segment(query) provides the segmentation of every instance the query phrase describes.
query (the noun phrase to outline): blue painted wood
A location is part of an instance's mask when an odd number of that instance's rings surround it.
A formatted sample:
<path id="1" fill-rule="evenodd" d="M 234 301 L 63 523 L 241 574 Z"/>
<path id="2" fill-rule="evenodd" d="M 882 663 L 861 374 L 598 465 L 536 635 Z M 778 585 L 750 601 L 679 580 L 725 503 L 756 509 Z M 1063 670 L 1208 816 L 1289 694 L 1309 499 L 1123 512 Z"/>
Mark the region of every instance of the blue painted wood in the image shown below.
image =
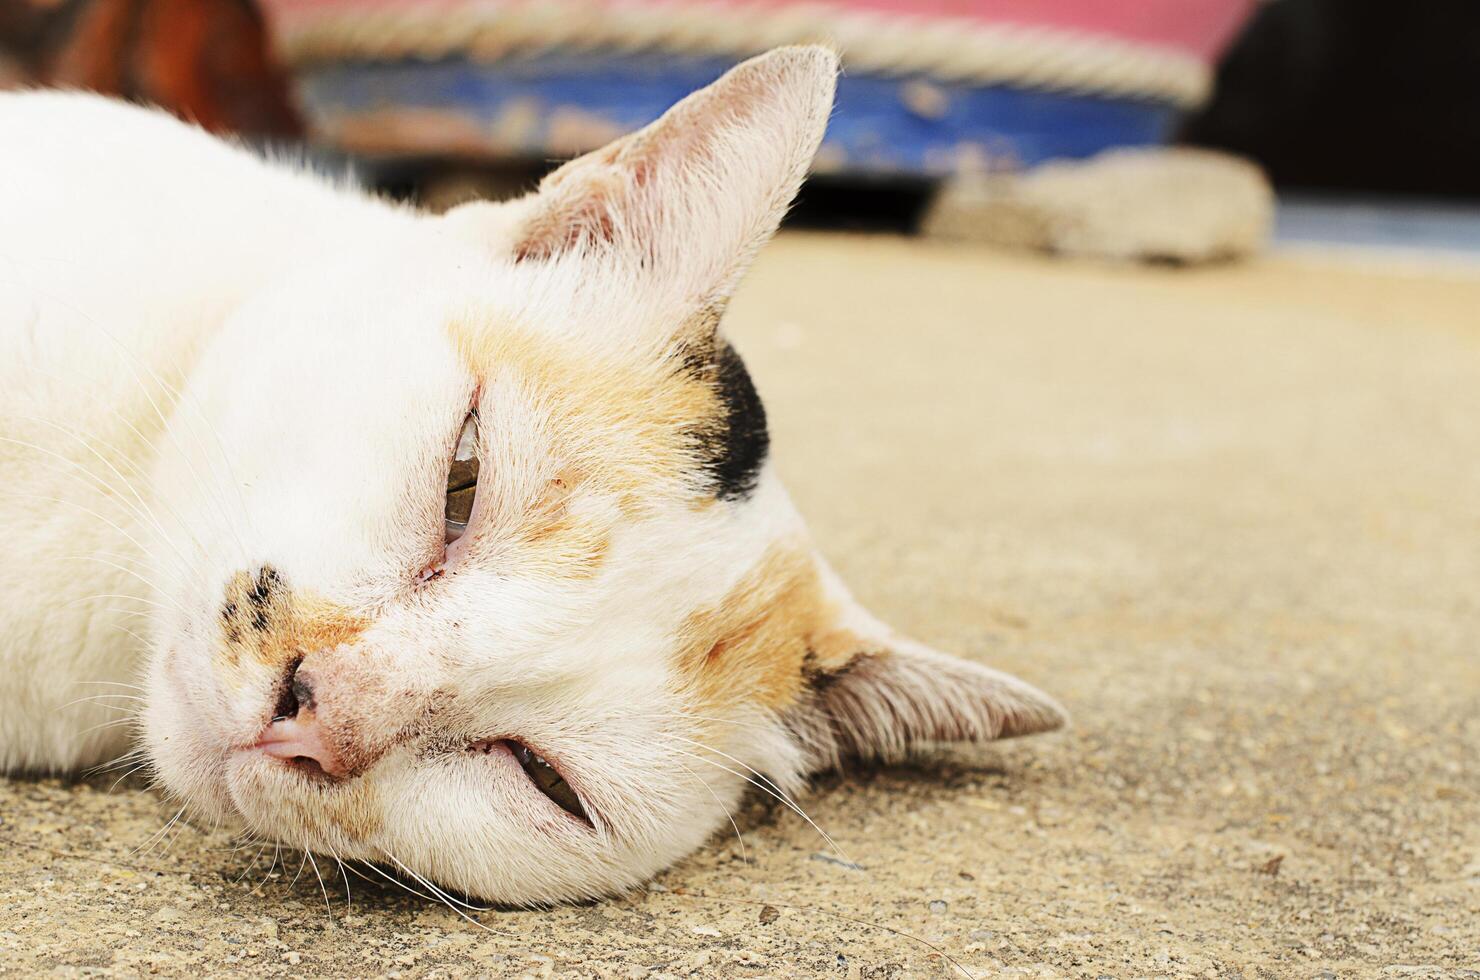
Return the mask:
<path id="1" fill-rule="evenodd" d="M 648 123 L 683 95 L 714 80 L 732 64 L 731 60 L 647 54 L 634 55 L 557 53 L 480 63 L 457 58 L 432 62 L 336 63 L 305 68 L 299 75 L 300 99 L 323 133 L 346 121 L 370 122 L 375 115 L 389 111 L 405 119 L 423 118 L 430 133 L 451 121 L 462 131 L 459 143 L 466 148 L 469 131 L 486 139 L 485 151 L 495 155 L 552 156 L 551 121 L 564 117 L 567 130 L 575 113 L 597 133 L 602 129 L 626 131 Z M 1007 85 L 975 86 L 929 81 L 923 99 L 918 95 L 923 81 L 849 73 L 840 79 L 836 110 L 819 164 L 822 170 L 877 176 L 941 176 L 957 171 L 968 158 L 986 158 L 996 165 L 1030 166 L 1052 158 L 1088 156 L 1112 146 L 1160 144 L 1168 139 L 1179 113 L 1173 106 L 1156 102 L 1040 91 Z M 448 146 L 400 147 L 403 151 L 445 152 Z"/>

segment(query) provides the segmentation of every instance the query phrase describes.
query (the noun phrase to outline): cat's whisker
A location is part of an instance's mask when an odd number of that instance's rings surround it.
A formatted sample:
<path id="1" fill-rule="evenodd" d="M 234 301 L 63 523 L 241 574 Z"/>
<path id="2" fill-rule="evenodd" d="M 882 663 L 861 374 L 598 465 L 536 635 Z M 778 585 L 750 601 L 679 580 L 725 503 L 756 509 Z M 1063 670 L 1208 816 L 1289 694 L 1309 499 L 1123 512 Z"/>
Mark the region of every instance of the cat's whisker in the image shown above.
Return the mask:
<path id="1" fill-rule="evenodd" d="M 694 781 L 704 788 L 721 808 L 724 812 L 733 830 L 740 848 L 742 861 L 748 863 L 746 845 L 731 811 L 708 784 L 689 768 L 681 763 L 676 764 Z"/>
<path id="2" fill-rule="evenodd" d="M 397 887 L 423 900 L 437 904 L 436 899 L 412 888 L 398 878 L 388 875 L 371 861 L 358 862 L 364 867 L 368 868 Z M 370 878 L 357 869 L 352 863 L 344 866 L 352 873 L 363 880 L 379 887 L 383 887 L 380 883 Z"/>
<path id="3" fill-rule="evenodd" d="M 132 480 L 123 474 L 112 461 L 95 447 L 87 436 L 59 423 L 32 416 L 11 416 L 47 427 L 72 439 L 110 470 L 134 499 L 134 505 L 120 498 L 120 502 L 129 507 L 144 523 L 152 525 L 155 531 L 163 538 L 168 538 L 163 527 L 154 511 L 139 492 Z M 128 465 L 133 466 L 127 455 L 103 440 L 96 439 L 104 448 L 110 450 Z M 182 524 L 182 528 L 194 539 L 198 548 L 202 544 L 191 534 L 190 529 Z M 94 479 L 107 488 L 108 484 L 94 474 Z"/>
<path id="4" fill-rule="evenodd" d="M 161 850 L 159 856 L 162 857 L 166 856 L 185 831 L 186 829 L 192 827 L 187 819 L 179 822 L 175 829 L 174 834 L 167 837 Z"/>
<path id="5" fill-rule="evenodd" d="M 52 561 L 89 561 L 111 567 L 131 576 L 171 603 L 177 611 L 188 619 L 190 612 L 180 603 L 169 596 L 167 591 L 150 579 L 133 570 L 104 558 L 82 555 L 76 556 L 58 556 Z"/>
<path id="6" fill-rule="evenodd" d="M 367 867 L 391 881 L 402 886 L 408 891 L 430 901 L 438 901 L 459 916 L 477 928 L 492 935 L 506 936 L 488 927 L 462 910 L 445 898 L 433 899 L 413 889 L 377 868 L 373 863 L 368 863 Z M 386 855 L 402 869 L 407 869 L 387 851 Z M 420 877 L 411 873 L 416 880 L 421 881 Z"/>
<path id="7" fill-rule="evenodd" d="M 114 472 L 122 482 L 122 489 L 79 461 L 54 450 L 29 441 L 7 435 L 0 437 L 0 441 L 37 453 L 50 463 L 59 463 L 81 474 L 94 489 L 116 499 L 122 504 L 132 508 L 132 503 L 124 498 L 123 489 L 131 494 L 135 493 L 132 483 L 120 473 Z M 13 415 L 0 415 L 0 418 L 18 419 L 47 426 L 63 433 L 93 454 L 98 455 L 94 449 L 74 433 L 55 423 L 29 416 Z M 112 463 L 103 457 L 104 464 L 111 467 Z"/>
<path id="8" fill-rule="evenodd" d="M 247 833 L 243 832 L 233 836 L 230 842 L 230 846 L 211 849 L 222 851 L 233 856 L 254 845 L 265 846 L 266 842 Z"/>
<path id="9" fill-rule="evenodd" d="M 156 601 L 139 596 L 124 594 L 104 593 L 78 597 L 63 604 L 68 606 L 101 599 L 116 599 L 140 602 L 164 610 L 170 611 L 170 607 Z"/>
<path id="10" fill-rule="evenodd" d="M 493 910 L 491 906 L 481 906 L 460 900 L 448 894 L 419 874 L 411 870 L 387 851 L 387 855 L 402 871 L 427 888 L 448 901 L 461 906 L 471 911 L 487 912 Z"/>
<path id="11" fill-rule="evenodd" d="M 50 459 L 58 461 L 80 473 L 91 482 L 94 488 L 126 509 L 129 514 L 146 526 L 152 524 L 181 562 L 185 563 L 185 557 L 174 546 L 152 515 L 145 512 L 122 495 L 117 488 L 80 463 L 39 445 L 7 436 L 0 436 L 0 442 L 10 443 L 37 452 Z M 148 552 L 137 539 L 123 531 L 117 524 L 73 501 L 54 498 L 38 498 L 48 499 L 52 502 L 72 505 L 98 519 L 104 521 L 124 535 L 143 553 Z"/>
<path id="12" fill-rule="evenodd" d="M 855 864 L 826 832 L 797 804 L 785 794 L 768 778 L 738 760 L 701 743 L 693 743 L 706 750 L 733 761 L 754 773 L 757 779 L 722 765 L 712 760 L 679 748 L 673 748 L 679 753 L 714 766 L 743 779 L 789 808 L 809 824 L 838 856 L 849 864 Z M 682 738 L 669 733 L 659 733 L 663 738 Z"/>
<path id="13" fill-rule="evenodd" d="M 153 369 L 94 319 L 89 317 L 90 324 L 111 341 L 117 350 L 131 360 L 130 372 L 161 425 L 161 430 L 187 467 L 201 492 L 209 497 L 217 508 L 226 528 L 237 540 L 242 557 L 247 554 L 247 550 L 216 495 L 209 492 L 194 465 L 190 455 L 186 453 L 175 438 L 164 413 L 160 408 L 148 386 L 140 376 L 135 366 L 142 367 L 159 386 L 179 398 L 179 392 L 161 379 Z"/>
<path id="14" fill-rule="evenodd" d="M 95 702 L 106 703 L 108 699 L 120 699 L 138 701 L 146 701 L 145 697 L 136 694 L 117 692 L 107 692 L 82 696 L 62 706 L 67 707 L 85 702 Z"/>
<path id="15" fill-rule="evenodd" d="M 138 566 L 152 567 L 152 563 L 143 556 L 122 552 L 97 549 L 89 553 L 93 555 L 108 558 Z"/>
<path id="16" fill-rule="evenodd" d="M 154 438 L 144 433 L 115 406 L 106 406 L 110 414 L 131 431 L 143 445 L 153 444 Z M 175 509 L 167 495 L 159 500 L 182 529 L 194 539 L 194 535 L 186 522 Z M 67 379 L 28 364 L 28 369 L 33 372 L 65 384 Z M 125 457 L 131 468 L 142 478 L 147 479 L 147 474 L 134 463 Z M 236 486 L 236 491 L 245 513 L 245 504 L 240 492 L 240 487 Z M 251 519 L 247 514 L 248 525 Z"/>
<path id="17" fill-rule="evenodd" d="M 137 761 L 147 753 L 143 747 L 138 747 L 128 751 L 113 759 L 84 770 L 83 775 L 87 777 L 102 775 Z"/>
<path id="18" fill-rule="evenodd" d="M 142 844 L 131 852 L 132 857 L 140 857 L 148 853 L 153 847 L 184 813 L 186 807 L 182 805 L 172 818 L 158 831 L 153 834 Z"/>
<path id="19" fill-rule="evenodd" d="M 305 844 L 305 855 L 311 864 L 323 897 L 327 915 L 332 923 L 333 919 L 332 909 L 324 880 L 316 861 Z"/>
<path id="20" fill-rule="evenodd" d="M 152 646 L 149 640 L 128 627 L 121 624 L 112 624 L 111 628 L 116 631 L 124 633 L 128 635 L 140 644 L 141 647 L 147 650 Z M 134 689 L 147 694 L 147 689 L 130 685 Z"/>
<path id="21" fill-rule="evenodd" d="M 147 767 L 149 763 L 146 761 L 129 769 L 117 778 L 109 787 L 108 792 L 111 793 L 123 782 L 130 776 L 136 772 Z"/>
<path id="22" fill-rule="evenodd" d="M 766 723 L 699 714 L 685 708 L 681 708 L 676 711 L 678 717 L 691 720 L 720 724 L 749 729 L 769 735 L 774 735 L 783 730 L 786 735 L 813 748 L 820 748 L 821 744 L 805 732 L 785 730 L 778 723 Z M 624 714 L 624 717 L 662 722 L 666 723 L 671 721 L 671 716 L 658 714 L 643 715 L 639 714 Z"/>
<path id="23" fill-rule="evenodd" d="M 346 897 L 346 913 L 347 915 L 352 907 L 352 898 L 348 873 L 344 863 L 331 846 L 329 850 L 331 856 L 335 861 L 338 866 L 340 873 L 345 885 Z"/>
<path id="24" fill-rule="evenodd" d="M 255 869 L 256 865 L 267 845 L 267 842 L 262 842 L 253 856 L 250 862 L 240 875 L 234 880 L 233 884 L 239 884 Z"/>
<path id="25" fill-rule="evenodd" d="M 147 549 L 131 534 L 115 523 L 102 515 L 74 501 L 42 495 L 17 493 L 12 491 L 0 491 L 0 495 L 18 498 L 39 500 L 72 507 L 102 522 L 120 534 L 137 548 L 140 553 L 148 553 Z M 188 572 L 188 566 L 185 562 L 184 556 L 176 552 L 181 561 L 180 570 Z"/>
<path id="26" fill-rule="evenodd" d="M 137 691 L 143 692 L 147 689 L 140 685 L 130 684 L 122 682 L 110 681 L 88 680 L 75 680 L 71 682 L 74 685 L 89 685 L 112 686 L 122 687 Z"/>
<path id="27" fill-rule="evenodd" d="M 308 863 L 308 849 L 305 847 L 303 852 L 304 856 L 297 871 L 288 885 L 287 890 L 291 892 L 296 889 L 297 883 Z"/>
<path id="28" fill-rule="evenodd" d="M 106 606 L 101 610 L 123 618 L 142 618 L 147 619 L 151 617 L 152 613 L 146 610 L 132 610 L 124 607 L 112 606 Z M 122 629 L 126 629 L 120 625 L 115 628 Z"/>
<path id="29" fill-rule="evenodd" d="M 76 733 L 74 737 L 79 739 L 92 732 L 124 725 L 128 725 L 137 723 L 138 719 L 137 713 L 131 713 L 126 717 L 112 720 L 91 726 Z"/>
<path id="30" fill-rule="evenodd" d="M 235 472 L 229 455 L 226 451 L 218 430 L 201 409 L 193 393 L 178 386 L 173 386 L 177 405 L 188 405 L 198 421 L 203 424 L 212 437 L 220 460 L 226 468 L 229 483 L 237 498 L 242 517 L 249 531 L 256 535 L 255 529 L 250 510 L 241 491 L 242 484 Z M 176 365 L 178 374 L 185 374 Z"/>
<path id="31" fill-rule="evenodd" d="M 268 867 L 261 881 L 254 887 L 250 893 L 254 897 L 258 895 L 270 879 L 274 868 L 276 867 L 280 854 L 280 844 L 273 842 L 273 853 Z"/>

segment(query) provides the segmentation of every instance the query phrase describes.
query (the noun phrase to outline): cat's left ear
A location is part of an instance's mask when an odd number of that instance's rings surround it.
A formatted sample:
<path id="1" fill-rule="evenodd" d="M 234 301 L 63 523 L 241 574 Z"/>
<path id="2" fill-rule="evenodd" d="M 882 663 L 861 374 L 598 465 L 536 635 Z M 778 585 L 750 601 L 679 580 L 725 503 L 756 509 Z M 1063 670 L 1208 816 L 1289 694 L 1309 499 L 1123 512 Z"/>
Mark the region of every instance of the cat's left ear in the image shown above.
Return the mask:
<path id="1" fill-rule="evenodd" d="M 932 649 L 895 632 L 864 611 L 829 572 L 833 624 L 814 634 L 809 645 L 814 652 L 801 699 L 783 714 L 812 772 L 833 768 L 848 760 L 895 762 L 930 744 L 991 741 L 1056 730 L 1067 722 L 1067 713 L 1053 698 L 1018 678 L 971 661 Z"/>
<path id="2" fill-rule="evenodd" d="M 516 262 L 546 262 L 572 256 L 593 259 L 598 272 L 604 264 L 614 276 L 666 291 L 672 300 L 698 310 L 724 301 L 758 249 L 773 234 L 798 189 L 821 140 L 833 98 L 839 59 L 830 49 L 817 46 L 782 47 L 743 63 L 709 86 L 683 99 L 651 125 L 560 167 L 543 180 L 537 193 L 519 204 L 521 224 L 514 230 L 512 250 Z"/>

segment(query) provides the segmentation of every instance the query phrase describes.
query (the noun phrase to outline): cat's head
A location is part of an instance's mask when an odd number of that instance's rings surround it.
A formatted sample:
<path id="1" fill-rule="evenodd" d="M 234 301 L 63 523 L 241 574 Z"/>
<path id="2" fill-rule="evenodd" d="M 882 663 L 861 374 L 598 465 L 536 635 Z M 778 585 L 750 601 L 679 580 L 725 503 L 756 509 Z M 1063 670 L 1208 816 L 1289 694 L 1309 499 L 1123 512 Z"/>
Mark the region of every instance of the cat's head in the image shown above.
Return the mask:
<path id="1" fill-rule="evenodd" d="M 203 353 L 173 417 L 155 477 L 156 495 L 185 531 L 160 533 L 150 556 L 164 592 L 154 624 L 145 730 L 162 783 L 206 816 L 236 819 L 254 833 L 327 854 L 375 860 L 441 886 L 506 903 L 598 896 L 637 883 L 705 841 L 752 782 L 784 794 L 843 758 L 898 759 L 920 742 L 991 739 L 1057 728 L 1063 717 L 1054 702 L 1018 680 L 900 638 L 860 609 L 814 550 L 770 463 L 764 412 L 743 364 L 718 331 L 727 300 L 752 255 L 774 231 L 823 135 L 838 63 L 824 48 L 789 48 L 746 62 L 642 131 L 564 166 L 521 201 L 467 206 L 442 217 L 379 213 L 347 242 L 242 309 Z"/>

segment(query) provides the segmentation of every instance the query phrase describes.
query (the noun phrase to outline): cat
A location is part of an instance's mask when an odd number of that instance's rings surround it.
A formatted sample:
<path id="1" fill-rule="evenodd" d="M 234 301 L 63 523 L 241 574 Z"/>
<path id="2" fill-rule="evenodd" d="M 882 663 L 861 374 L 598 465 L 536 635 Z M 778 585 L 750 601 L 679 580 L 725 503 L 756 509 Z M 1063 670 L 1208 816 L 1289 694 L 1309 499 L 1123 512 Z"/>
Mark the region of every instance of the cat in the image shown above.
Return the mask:
<path id="1" fill-rule="evenodd" d="M 1056 729 L 1064 711 L 1027 683 L 899 636 L 860 608 L 812 545 L 771 464 L 764 409 L 740 358 L 718 330 L 727 301 L 755 252 L 775 231 L 823 136 L 839 62 L 826 47 L 785 47 L 743 63 L 645 128 L 554 170 L 528 197 L 430 215 L 250 154 L 160 113 L 85 94 L 0 94 L 0 525 L 0 771 L 76 772 L 136 746 L 156 785 L 198 817 L 321 854 L 380 862 L 453 891 L 513 905 L 587 899 L 631 888 L 703 844 L 750 784 L 779 797 L 842 760 L 901 760 L 923 743 L 986 740 Z M 137 702 L 137 723 L 109 722 Z"/>

